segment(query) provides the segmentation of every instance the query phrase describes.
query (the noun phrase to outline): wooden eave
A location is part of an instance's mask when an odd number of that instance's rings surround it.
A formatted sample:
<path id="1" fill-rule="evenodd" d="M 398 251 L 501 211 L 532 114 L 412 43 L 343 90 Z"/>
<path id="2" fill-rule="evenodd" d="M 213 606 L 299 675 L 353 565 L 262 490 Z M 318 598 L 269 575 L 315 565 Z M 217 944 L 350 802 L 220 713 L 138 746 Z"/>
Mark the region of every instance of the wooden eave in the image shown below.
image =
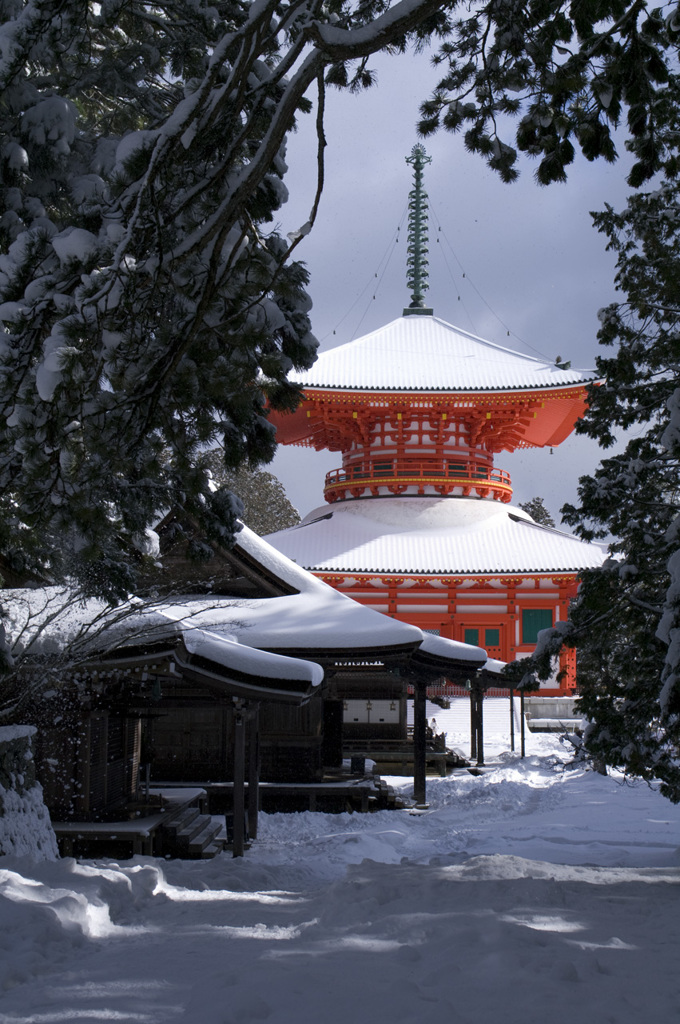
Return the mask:
<path id="1" fill-rule="evenodd" d="M 363 648 L 325 648 L 319 649 L 295 648 L 268 648 L 269 652 L 314 662 L 320 665 L 326 671 L 344 671 L 345 667 L 360 663 L 364 666 L 381 664 L 385 667 L 393 667 L 404 662 L 404 660 L 410 658 L 418 648 L 420 641 L 416 640 L 404 644 Z"/>
<path id="2" fill-rule="evenodd" d="M 178 638 L 173 638 L 170 642 L 166 639 L 153 643 L 146 644 L 142 643 L 127 646 L 122 645 L 110 651 L 105 652 L 86 662 L 86 666 L 90 669 L 95 669 L 99 667 L 125 669 L 134 669 L 166 662 L 166 668 L 172 661 Z"/>
<path id="3" fill-rule="evenodd" d="M 483 666 L 483 662 L 474 663 L 463 660 L 441 657 L 419 649 L 412 658 L 410 668 L 414 675 L 435 678 L 444 677 L 452 681 L 475 678 Z"/>
<path id="4" fill-rule="evenodd" d="M 297 589 L 274 573 L 240 548 L 236 534 L 234 548 L 228 549 L 213 541 L 208 542 L 215 552 L 215 571 L 209 592 L 234 597 L 276 597 L 293 595 L 299 593 Z M 193 537 L 201 537 L 200 527 L 194 518 L 189 515 L 181 516 L 171 510 L 156 528 L 160 539 L 162 556 L 171 544 L 164 545 L 163 536 L 175 522 L 180 526 L 187 541 Z M 227 563 L 233 572 L 237 574 L 237 578 L 219 578 L 219 559 Z M 251 589 L 250 594 L 239 582 L 239 577 L 247 581 Z M 168 579 L 168 585 L 173 586 L 174 580 Z M 209 568 L 213 560 L 206 564 Z"/>
<path id="5" fill-rule="evenodd" d="M 348 579 L 356 581 L 355 585 L 368 584 L 373 580 L 378 579 L 387 587 L 401 587 L 406 580 L 413 581 L 422 586 L 426 585 L 429 581 L 436 581 L 448 587 L 457 587 L 471 580 L 481 584 L 499 582 L 506 586 L 517 586 L 526 579 L 537 581 L 548 579 L 557 586 L 573 582 L 583 570 L 528 570 L 524 572 L 515 571 L 509 572 L 471 571 L 467 573 L 457 573 L 454 577 L 445 571 L 421 573 L 405 572 L 397 574 L 382 571 L 360 570 L 328 570 L 309 568 L 313 575 L 329 585 L 338 588 Z M 444 590 L 436 590 L 436 594 L 445 594 Z"/>
<path id="6" fill-rule="evenodd" d="M 155 644 L 123 647 L 93 659 L 79 667 L 79 671 L 100 672 L 104 673 L 112 671 L 138 673 L 145 668 L 151 675 L 175 677 L 178 681 L 183 679 L 206 686 L 224 696 L 263 700 L 299 705 L 308 701 L 319 688 L 302 679 L 270 678 L 223 666 L 207 658 L 189 652 L 181 640 L 177 639 L 175 643 L 168 645 L 167 641 Z"/>
<path id="7" fill-rule="evenodd" d="M 296 705 L 299 706 L 308 702 L 321 689 L 306 680 L 260 676 L 226 667 L 201 655 L 190 653 L 182 642 L 174 651 L 174 660 L 178 667 L 181 677 L 205 685 L 224 696 Z"/>
<path id="8" fill-rule="evenodd" d="M 572 384 L 546 388 L 526 388 L 449 392 L 427 391 L 394 391 L 306 388 L 303 401 L 293 413 L 271 412 L 270 417 L 277 429 L 277 437 L 281 443 L 302 445 L 341 452 L 351 440 L 360 443 L 366 430 L 366 418 L 383 418 L 395 413 L 407 415 L 417 409 L 421 415 L 428 409 L 437 415 L 473 421 L 477 424 L 478 442 L 487 443 L 491 450 L 515 449 L 518 445 L 539 446 L 559 445 L 571 432 L 577 420 L 584 414 L 587 401 L 587 384 Z"/>

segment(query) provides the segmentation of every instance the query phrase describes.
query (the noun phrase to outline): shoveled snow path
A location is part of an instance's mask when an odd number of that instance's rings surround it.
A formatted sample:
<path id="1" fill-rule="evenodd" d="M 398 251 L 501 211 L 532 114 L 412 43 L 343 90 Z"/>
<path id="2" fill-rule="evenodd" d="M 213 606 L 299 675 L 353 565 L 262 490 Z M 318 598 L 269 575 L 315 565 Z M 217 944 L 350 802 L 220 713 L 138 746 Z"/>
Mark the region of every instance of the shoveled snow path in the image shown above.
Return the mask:
<path id="1" fill-rule="evenodd" d="M 664 1021 L 677 1020 L 680 994 L 677 954 L 680 938 L 680 811 L 649 790 L 579 770 L 566 771 L 548 755 L 553 739 L 534 744 L 542 750 L 523 762 L 511 757 L 486 776 L 429 781 L 430 811 L 417 817 L 398 811 L 367 815 L 262 815 L 262 836 L 242 862 L 225 856 L 208 863 L 155 861 L 28 864 L 0 858 L 0 1021 L 4 1024 L 61 1024 L 79 1021 L 222 1024 L 267 1020 L 281 1024 L 365 1024 L 383 1020 L 431 1024 L 471 1024 L 490 1020 L 513 1024 L 571 1024 L 575 1017 L 586 1023 L 636 1024 L 648 1016 Z"/>

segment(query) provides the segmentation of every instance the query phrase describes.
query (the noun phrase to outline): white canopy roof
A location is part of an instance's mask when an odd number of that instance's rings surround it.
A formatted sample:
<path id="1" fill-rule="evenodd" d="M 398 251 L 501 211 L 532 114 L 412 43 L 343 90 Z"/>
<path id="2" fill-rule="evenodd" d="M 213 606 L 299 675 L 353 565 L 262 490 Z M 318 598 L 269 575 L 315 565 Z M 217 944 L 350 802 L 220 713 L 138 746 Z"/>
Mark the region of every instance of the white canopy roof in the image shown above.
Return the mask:
<path id="1" fill-rule="evenodd" d="M 31 653 L 56 653 L 67 644 L 75 645 L 81 655 L 146 643 L 172 642 L 196 630 L 226 637 L 231 641 L 254 648 L 282 651 L 377 649 L 420 644 L 424 636 L 418 628 L 365 608 L 314 577 L 244 526 L 237 538 L 237 547 L 297 592 L 278 597 L 243 598 L 219 595 L 187 594 L 145 602 L 135 600 L 110 612 L 101 601 L 79 601 L 68 588 L 21 589 L 3 592 L 3 603 L 9 610 L 8 634 L 19 650 L 30 648 Z"/>
<path id="2" fill-rule="evenodd" d="M 476 661 L 479 667 L 485 667 L 488 663 L 486 651 L 482 648 L 462 643 L 455 640 L 425 632 L 424 638 L 419 650 L 425 654 L 436 658 L 457 659 L 464 661 Z"/>
<path id="3" fill-rule="evenodd" d="M 8 611 L 7 631 L 15 653 L 62 654 L 68 645 L 71 661 L 119 655 L 124 659 L 126 651 L 167 644 L 169 650 L 181 639 L 188 652 L 205 656 L 223 667 L 268 678 L 295 678 L 317 686 L 324 674 L 318 665 L 269 652 L 293 652 L 312 657 L 319 652 L 350 657 L 369 648 L 377 657 L 395 650 L 422 647 L 426 652 L 443 643 L 422 633 L 420 629 L 362 606 L 311 575 L 246 527 L 238 535 L 236 547 L 296 592 L 279 597 L 251 598 L 190 594 L 146 602 L 135 600 L 112 611 L 96 600 L 81 601 L 66 587 L 9 590 L 3 591 L 3 603 Z M 450 642 L 437 652 L 440 657 L 477 665 L 486 658 L 485 651 L 473 646 Z"/>
<path id="4" fill-rule="evenodd" d="M 272 545 L 309 570 L 322 572 L 472 575 L 483 573 L 548 573 L 575 572 L 600 565 L 604 558 L 602 549 L 558 530 L 538 525 L 521 509 L 495 501 L 471 498 L 407 496 L 347 500 L 320 507 L 309 513 L 298 526 L 272 534 L 267 538 Z"/>
<path id="5" fill-rule="evenodd" d="M 553 363 L 504 348 L 479 338 L 436 317 L 427 315 L 411 315 L 401 317 L 365 336 L 322 353 L 310 370 L 290 374 L 292 379 L 307 387 L 338 389 L 417 391 L 488 391 L 518 389 L 538 389 L 574 386 L 594 379 L 593 371 L 560 368 Z"/>
<path id="6" fill-rule="evenodd" d="M 262 651 L 237 642 L 224 635 L 196 628 L 185 631 L 183 638 L 187 651 L 192 654 L 196 654 L 225 668 L 245 673 L 256 674 L 267 679 L 283 679 L 296 680 L 303 679 L 316 687 L 323 681 L 324 672 L 320 665 L 305 660 Z"/>

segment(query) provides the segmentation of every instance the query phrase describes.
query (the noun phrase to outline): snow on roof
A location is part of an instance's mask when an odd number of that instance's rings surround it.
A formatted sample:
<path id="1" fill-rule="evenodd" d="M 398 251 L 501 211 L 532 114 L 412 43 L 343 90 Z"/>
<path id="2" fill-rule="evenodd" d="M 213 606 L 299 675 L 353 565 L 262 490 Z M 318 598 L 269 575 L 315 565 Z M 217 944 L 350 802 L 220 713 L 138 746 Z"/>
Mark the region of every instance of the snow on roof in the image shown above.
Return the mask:
<path id="1" fill-rule="evenodd" d="M 271 653 L 246 646 L 226 636 L 199 629 L 191 629 L 184 634 L 184 644 L 190 654 L 194 654 L 214 662 L 224 667 L 261 678 L 300 680 L 307 682 L 316 687 L 323 681 L 324 671 L 319 665 L 305 660 Z"/>
<path id="2" fill-rule="evenodd" d="M 298 593 L 277 597 L 253 598 L 187 594 L 145 603 L 137 599 L 111 611 L 102 602 L 77 600 L 67 588 L 3 591 L 3 603 L 9 610 L 8 631 L 16 653 L 23 650 L 33 654 L 60 654 L 69 646 L 73 660 L 89 660 L 117 652 L 166 644 L 169 650 L 182 640 L 190 653 L 200 654 L 227 668 L 270 677 L 304 679 L 317 686 L 323 677 L 323 669 L 304 660 L 264 652 L 289 650 L 302 654 L 370 652 L 373 658 L 398 648 L 415 650 L 421 643 L 423 651 L 457 662 L 483 663 L 486 657 L 483 649 L 423 634 L 419 628 L 363 606 L 319 580 L 244 526 L 235 545 Z"/>
<path id="3" fill-rule="evenodd" d="M 496 675 L 502 676 L 507 663 L 498 659 L 488 658 L 483 667 L 486 672 Z M 507 680 L 504 685 L 508 685 Z"/>
<path id="4" fill-rule="evenodd" d="M 487 660 L 487 654 L 484 649 L 430 633 L 425 633 L 424 638 L 419 650 L 434 657 L 461 661 L 474 662 L 482 667 Z"/>
<path id="5" fill-rule="evenodd" d="M 594 371 L 559 368 L 556 364 L 493 344 L 433 316 L 420 315 L 401 317 L 365 336 L 320 354 L 314 365 L 308 370 L 291 374 L 291 379 L 307 387 L 368 390 L 441 391 L 476 391 L 570 387 L 595 379 Z"/>
<path id="6" fill-rule="evenodd" d="M 304 651 L 380 649 L 419 645 L 423 635 L 418 628 L 365 608 L 311 575 L 244 526 L 238 536 L 236 546 L 298 592 L 284 596 L 254 599 L 216 595 L 180 595 L 145 603 L 137 599 L 110 611 L 103 602 L 78 600 L 67 587 L 3 590 L 3 604 L 9 611 L 7 630 L 15 651 L 56 654 L 70 644 L 77 656 L 91 656 L 119 648 L 167 641 L 170 646 L 195 630 L 207 630 L 253 648 Z"/>
<path id="7" fill-rule="evenodd" d="M 451 497 L 439 498 L 414 496 L 353 499 L 318 508 L 308 514 L 298 526 L 269 535 L 270 544 L 313 571 L 370 573 L 379 572 L 412 573 L 417 575 L 537 572 L 575 572 L 600 565 L 604 559 L 603 549 L 555 529 L 538 525 L 521 509 L 491 500 Z"/>
<path id="8" fill-rule="evenodd" d="M 419 642 L 423 635 L 418 628 L 365 608 L 326 585 L 269 543 L 245 527 L 237 536 L 236 547 L 249 554 L 276 576 L 300 592 L 294 596 L 239 602 L 232 617 L 237 619 L 246 603 L 252 610 L 252 618 L 243 617 L 243 624 L 239 628 L 239 638 L 253 646 L 277 649 L 305 647 L 313 649 L 347 649 L 395 646 Z"/>

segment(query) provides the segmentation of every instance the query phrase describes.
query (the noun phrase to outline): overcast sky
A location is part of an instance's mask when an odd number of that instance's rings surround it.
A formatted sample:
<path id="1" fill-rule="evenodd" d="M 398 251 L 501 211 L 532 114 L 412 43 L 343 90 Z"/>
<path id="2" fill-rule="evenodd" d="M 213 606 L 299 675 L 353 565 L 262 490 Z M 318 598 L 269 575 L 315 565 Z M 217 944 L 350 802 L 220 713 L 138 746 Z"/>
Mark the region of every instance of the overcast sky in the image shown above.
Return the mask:
<path id="1" fill-rule="evenodd" d="M 493 342 L 534 355 L 571 360 L 574 367 L 594 366 L 598 308 L 613 300 L 614 257 L 605 251 L 605 239 L 593 229 L 589 211 L 602 209 L 606 202 L 622 207 L 626 194 L 624 164 L 591 164 L 578 156 L 566 185 L 536 186 L 531 161 L 524 161 L 519 182 L 505 186 L 480 158 L 466 153 L 461 136 L 442 133 L 423 141 L 432 160 L 424 175 L 430 206 L 430 288 L 426 299 L 437 316 Z M 356 96 L 332 90 L 327 97 L 326 183 L 316 226 L 295 252 L 310 267 L 313 328 L 323 350 L 361 336 L 399 316 L 410 300 L 406 284 L 406 211 L 413 170 L 404 160 L 419 139 L 415 130 L 419 105 L 434 78 L 427 55 L 377 58 L 378 86 Z M 540 494 L 557 520 L 562 503 L 575 500 L 578 477 L 597 466 L 598 450 L 592 441 L 572 435 L 551 457 L 545 449 L 496 455 L 495 464 L 512 474 L 515 504 Z M 323 502 L 324 473 L 341 465 L 341 454 L 281 447 L 270 469 L 281 479 L 291 500 L 303 515 Z M 301 226 L 308 218 L 315 186 L 316 146 L 311 117 L 305 117 L 288 147 L 290 199 L 280 219 L 286 232 Z"/>

